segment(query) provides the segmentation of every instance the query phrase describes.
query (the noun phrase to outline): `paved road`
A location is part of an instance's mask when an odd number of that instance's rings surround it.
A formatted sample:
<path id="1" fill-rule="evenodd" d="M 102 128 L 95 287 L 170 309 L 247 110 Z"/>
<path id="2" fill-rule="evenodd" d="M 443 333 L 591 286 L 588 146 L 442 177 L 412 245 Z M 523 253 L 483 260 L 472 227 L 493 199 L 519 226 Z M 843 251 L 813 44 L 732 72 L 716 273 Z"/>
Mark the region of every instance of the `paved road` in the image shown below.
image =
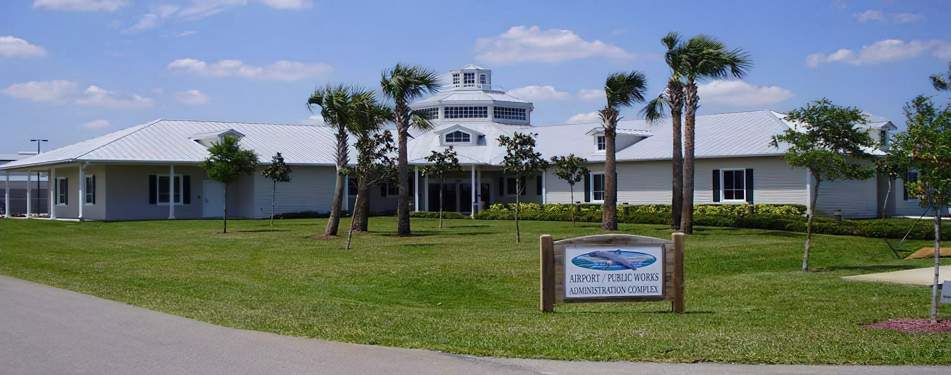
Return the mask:
<path id="1" fill-rule="evenodd" d="M 821 373 L 874 375 L 881 374 L 950 374 L 951 367 L 875 367 L 761 366 L 706 364 L 660 364 L 617 362 L 576 362 L 487 358 L 452 355 L 438 352 L 357 345 L 281 336 L 272 334 L 221 327 L 64 290 L 0 276 L 0 373 L 5 375 L 26 374 L 384 374 L 635 374 L 808 374 Z"/>

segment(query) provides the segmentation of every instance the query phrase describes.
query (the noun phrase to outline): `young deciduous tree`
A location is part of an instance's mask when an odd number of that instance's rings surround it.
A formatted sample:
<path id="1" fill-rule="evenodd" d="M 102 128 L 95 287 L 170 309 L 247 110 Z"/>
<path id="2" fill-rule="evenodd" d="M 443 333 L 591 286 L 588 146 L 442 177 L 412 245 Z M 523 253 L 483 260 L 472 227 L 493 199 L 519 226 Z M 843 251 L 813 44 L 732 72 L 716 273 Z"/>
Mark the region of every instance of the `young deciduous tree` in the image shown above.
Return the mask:
<path id="1" fill-rule="evenodd" d="M 535 175 L 542 172 L 548 167 L 548 163 L 542 158 L 540 153 L 535 151 L 535 139 L 533 134 L 515 132 L 512 137 L 504 135 L 500 135 L 498 139 L 500 146 L 504 147 L 506 151 L 502 164 L 505 173 L 514 176 L 516 185 L 515 220 L 515 233 L 516 243 L 520 242 L 519 218 L 520 208 L 520 202 L 519 198 L 524 188 L 521 180 L 526 176 L 531 175 Z"/>
<path id="2" fill-rule="evenodd" d="M 369 191 L 370 187 L 383 183 L 395 182 L 395 158 L 396 152 L 391 131 L 382 129 L 385 123 L 392 120 L 393 113 L 391 109 L 378 102 L 373 92 L 368 91 L 354 97 L 354 109 L 348 129 L 356 137 L 357 165 L 348 169 L 348 175 L 356 178 L 357 188 L 357 195 L 354 205 L 351 226 L 351 231 L 367 231 L 369 220 Z"/>
<path id="3" fill-rule="evenodd" d="M 813 233 L 813 226 L 819 189 L 823 182 L 841 180 L 860 180 L 869 178 L 874 175 L 875 170 L 873 164 L 864 162 L 869 156 L 864 149 L 874 147 L 875 143 L 866 131 L 857 126 L 867 124 L 866 115 L 858 108 L 836 106 L 827 99 L 821 99 L 789 112 L 785 119 L 796 124 L 795 128 L 786 130 L 783 134 L 774 136 L 771 144 L 778 148 L 782 144 L 789 146 L 784 158 L 790 166 L 806 168 L 811 176 L 809 208 L 807 224 L 807 235 L 804 245 L 802 272 L 809 272 L 809 254 Z"/>
<path id="4" fill-rule="evenodd" d="M 583 180 L 585 176 L 589 174 L 589 170 L 586 166 L 588 162 L 587 159 L 579 157 L 573 154 L 566 156 L 553 156 L 551 159 L 551 164 L 554 168 L 554 174 L 562 180 L 568 183 L 570 194 L 570 200 L 573 208 L 571 214 L 571 219 L 572 225 L 575 225 L 575 212 L 577 209 L 577 204 L 573 197 L 573 189 L 575 184 Z"/>
<path id="5" fill-rule="evenodd" d="M 425 158 L 429 164 L 422 169 L 423 174 L 429 177 L 434 177 L 438 179 L 440 183 L 439 190 L 439 228 L 443 228 L 443 200 L 444 182 L 447 175 L 461 171 L 457 154 L 451 145 L 450 146 L 441 152 L 433 151 Z"/>
<path id="6" fill-rule="evenodd" d="M 203 162 L 202 166 L 206 171 L 207 175 L 213 180 L 220 182 L 224 185 L 223 228 L 223 233 L 227 233 L 228 203 L 228 192 L 229 184 L 237 179 L 242 175 L 253 173 L 257 167 L 258 159 L 257 155 L 252 151 L 241 148 L 238 138 L 230 135 L 225 137 L 220 141 L 215 143 L 208 149 L 209 155 Z"/>
<path id="7" fill-rule="evenodd" d="M 924 205 L 931 207 L 934 211 L 934 275 L 930 315 L 931 322 L 936 322 L 939 296 L 938 290 L 940 263 L 941 235 L 941 218 L 943 210 L 947 210 L 951 199 L 951 106 L 946 105 L 939 109 L 928 97 L 918 96 L 905 106 L 904 110 L 907 120 L 907 131 L 897 134 L 889 150 L 892 159 L 897 161 L 898 171 L 905 174 L 914 170 L 917 174 L 917 181 L 905 181 L 909 194 L 915 196 Z"/>
<path id="8" fill-rule="evenodd" d="M 273 225 L 276 203 L 276 187 L 278 182 L 290 182 L 290 177 L 291 169 L 285 162 L 282 154 L 279 152 L 272 157 L 271 163 L 264 168 L 262 172 L 263 176 L 272 180 L 272 204 L 269 225 Z"/>

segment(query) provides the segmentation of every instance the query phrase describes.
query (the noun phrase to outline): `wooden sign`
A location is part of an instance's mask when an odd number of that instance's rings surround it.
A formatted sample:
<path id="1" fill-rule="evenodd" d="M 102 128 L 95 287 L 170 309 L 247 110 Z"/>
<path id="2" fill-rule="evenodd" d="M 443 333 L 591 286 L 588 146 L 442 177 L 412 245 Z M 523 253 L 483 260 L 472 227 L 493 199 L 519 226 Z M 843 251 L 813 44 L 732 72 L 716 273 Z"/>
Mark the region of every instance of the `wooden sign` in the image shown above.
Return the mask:
<path id="1" fill-rule="evenodd" d="M 542 235 L 540 241 L 541 275 L 540 308 L 543 312 L 552 312 L 555 303 L 643 301 L 671 301 L 673 311 L 681 314 L 684 310 L 683 258 L 684 246 L 684 234 L 675 232 L 670 241 L 652 237 L 618 234 L 596 235 L 553 241 L 550 235 Z"/>
<path id="2" fill-rule="evenodd" d="M 942 285 L 942 289 L 940 297 L 940 304 L 951 304 L 951 281 L 944 281 Z"/>

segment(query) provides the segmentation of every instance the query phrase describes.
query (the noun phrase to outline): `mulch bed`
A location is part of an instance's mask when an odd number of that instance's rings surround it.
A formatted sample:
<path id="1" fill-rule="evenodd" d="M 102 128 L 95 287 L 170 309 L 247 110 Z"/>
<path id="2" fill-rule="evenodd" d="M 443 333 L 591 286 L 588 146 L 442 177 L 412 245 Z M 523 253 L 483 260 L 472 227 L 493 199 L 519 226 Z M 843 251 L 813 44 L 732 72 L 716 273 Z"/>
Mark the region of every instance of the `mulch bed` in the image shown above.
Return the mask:
<path id="1" fill-rule="evenodd" d="M 896 319 L 892 320 L 865 325 L 866 328 L 877 329 L 885 329 L 908 333 L 951 333 L 951 320 L 940 320 L 936 323 L 931 323 L 931 321 L 926 319 Z"/>

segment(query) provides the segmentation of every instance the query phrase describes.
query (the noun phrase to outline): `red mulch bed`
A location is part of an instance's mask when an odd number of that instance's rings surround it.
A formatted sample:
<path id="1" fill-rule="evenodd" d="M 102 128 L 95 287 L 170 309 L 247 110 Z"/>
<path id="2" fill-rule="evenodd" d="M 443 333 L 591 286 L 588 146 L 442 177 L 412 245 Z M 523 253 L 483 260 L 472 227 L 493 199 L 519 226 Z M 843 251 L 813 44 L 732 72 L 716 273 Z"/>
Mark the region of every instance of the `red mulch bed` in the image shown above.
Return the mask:
<path id="1" fill-rule="evenodd" d="M 894 330 L 894 331 L 910 333 L 951 333 L 951 320 L 940 320 L 936 323 L 931 323 L 931 320 L 921 319 L 896 319 L 887 321 L 865 325 L 865 328 Z"/>

